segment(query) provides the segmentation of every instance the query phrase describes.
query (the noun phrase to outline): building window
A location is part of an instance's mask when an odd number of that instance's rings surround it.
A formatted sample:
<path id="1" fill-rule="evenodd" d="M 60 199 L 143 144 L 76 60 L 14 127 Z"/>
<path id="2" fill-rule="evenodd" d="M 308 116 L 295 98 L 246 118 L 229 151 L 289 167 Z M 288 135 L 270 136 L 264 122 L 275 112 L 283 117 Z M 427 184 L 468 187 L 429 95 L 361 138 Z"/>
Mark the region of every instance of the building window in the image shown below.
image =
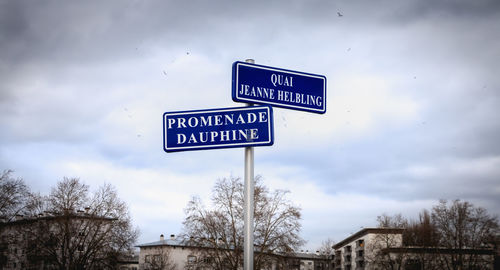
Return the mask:
<path id="1" fill-rule="evenodd" d="M 410 259 L 408 260 L 407 260 L 405 269 L 414 270 L 422 269 L 423 267 L 422 262 L 420 260 L 416 259 Z"/>
<path id="2" fill-rule="evenodd" d="M 365 240 L 361 239 L 357 241 L 357 247 L 361 247 L 360 248 L 364 247 L 364 241 Z"/>
<path id="3" fill-rule="evenodd" d="M 211 257 L 205 257 L 203 260 L 204 263 L 211 264 L 213 262 L 213 258 Z"/>
<path id="4" fill-rule="evenodd" d="M 192 264 L 196 263 L 196 256 L 190 255 L 188 257 L 187 255 L 187 260 L 188 264 Z"/>

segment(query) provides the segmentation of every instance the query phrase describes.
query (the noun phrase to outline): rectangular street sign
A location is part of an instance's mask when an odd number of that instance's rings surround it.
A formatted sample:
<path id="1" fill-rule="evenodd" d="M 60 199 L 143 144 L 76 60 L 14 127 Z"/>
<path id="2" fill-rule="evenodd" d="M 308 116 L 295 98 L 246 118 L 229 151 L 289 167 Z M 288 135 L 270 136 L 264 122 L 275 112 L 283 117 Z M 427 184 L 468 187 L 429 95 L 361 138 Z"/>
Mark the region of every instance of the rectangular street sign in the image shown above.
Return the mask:
<path id="1" fill-rule="evenodd" d="M 245 107 L 216 109 L 174 112 L 166 112 L 163 116 L 163 135 L 164 151 L 169 152 L 223 148 L 258 146 L 265 146 L 272 145 L 274 141 L 274 132 L 272 106 L 251 106 Z"/>
<path id="2" fill-rule="evenodd" d="M 326 112 L 326 78 L 325 76 L 265 66 L 237 61 L 232 65 L 232 97 L 233 101 L 238 102 L 265 104 L 280 107 L 322 114 Z"/>

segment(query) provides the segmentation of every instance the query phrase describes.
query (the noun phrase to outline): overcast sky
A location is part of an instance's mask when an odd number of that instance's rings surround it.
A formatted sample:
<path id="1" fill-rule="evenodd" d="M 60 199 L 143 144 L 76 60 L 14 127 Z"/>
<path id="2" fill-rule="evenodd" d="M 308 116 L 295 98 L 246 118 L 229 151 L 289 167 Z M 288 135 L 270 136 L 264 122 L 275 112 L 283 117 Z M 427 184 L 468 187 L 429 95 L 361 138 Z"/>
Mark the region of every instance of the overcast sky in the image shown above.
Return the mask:
<path id="1" fill-rule="evenodd" d="M 261 175 L 269 188 L 290 190 L 290 199 L 303 210 L 303 238 L 308 241 L 304 249 L 314 250 L 328 237 L 338 242 L 363 227 L 375 226 L 377 215 L 401 213 L 413 219 L 424 208 L 429 209 L 441 199 L 464 199 L 487 209 L 490 214 L 500 215 L 500 2 L 492 0 L 380 1 L 319 0 L 309 1 L 151 1 L 145 0 L 77 1 L 0 0 L 0 170 L 11 169 L 28 183 L 32 190 L 45 194 L 64 177 L 78 177 L 92 188 L 111 182 L 130 207 L 133 220 L 142 232 L 138 243 L 157 241 L 160 234 L 178 234 L 181 230 L 185 207 L 191 196 L 196 195 L 207 201 L 216 179 L 229 176 L 244 177 L 244 152 L 243 148 L 169 153 L 162 151 L 162 116 L 164 112 L 244 106 L 231 100 L 231 64 L 251 57 L 258 64 L 324 75 L 327 79 L 327 111 L 325 115 L 275 108 L 275 142 L 273 146 L 255 148 L 255 174 Z"/>

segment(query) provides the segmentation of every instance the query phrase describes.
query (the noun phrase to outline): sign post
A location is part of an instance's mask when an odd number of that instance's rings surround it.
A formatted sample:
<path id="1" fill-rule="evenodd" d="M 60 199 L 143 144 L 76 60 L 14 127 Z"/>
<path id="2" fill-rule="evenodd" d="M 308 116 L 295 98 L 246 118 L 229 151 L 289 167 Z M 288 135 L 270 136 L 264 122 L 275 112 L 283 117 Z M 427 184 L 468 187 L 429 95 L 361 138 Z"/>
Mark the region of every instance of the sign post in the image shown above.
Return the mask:
<path id="1" fill-rule="evenodd" d="M 253 146 L 271 146 L 274 142 L 273 115 L 272 106 L 322 114 L 326 112 L 326 76 L 278 68 L 256 65 L 253 59 L 248 59 L 244 62 L 236 61 L 232 67 L 232 101 L 247 103 L 247 107 L 173 112 L 163 113 L 163 142 L 165 151 L 170 152 L 239 147 L 245 147 L 244 177 L 244 270 L 253 270 L 254 266 L 254 152 Z M 254 106 L 253 103 L 262 104 L 267 106 Z"/>
<path id="2" fill-rule="evenodd" d="M 244 190 L 244 270 L 253 270 L 254 258 L 254 238 L 253 233 L 254 205 L 254 151 L 253 147 L 246 147 L 245 149 Z M 254 64 L 254 59 L 247 59 L 246 62 Z M 253 104 L 248 104 L 249 107 L 253 106 Z"/>

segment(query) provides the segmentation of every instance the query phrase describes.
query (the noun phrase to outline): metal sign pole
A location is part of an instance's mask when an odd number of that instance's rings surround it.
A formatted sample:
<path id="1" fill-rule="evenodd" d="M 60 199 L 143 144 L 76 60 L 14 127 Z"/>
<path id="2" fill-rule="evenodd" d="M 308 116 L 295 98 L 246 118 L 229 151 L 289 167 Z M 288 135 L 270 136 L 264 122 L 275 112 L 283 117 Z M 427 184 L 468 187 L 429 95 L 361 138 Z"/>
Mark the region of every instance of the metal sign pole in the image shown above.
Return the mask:
<path id="1" fill-rule="evenodd" d="M 245 167 L 244 198 L 244 270 L 253 270 L 254 258 L 254 239 L 253 235 L 254 203 L 254 151 L 253 147 L 245 147 Z M 254 63 L 254 59 L 248 59 L 244 62 Z M 253 106 L 253 104 L 248 104 L 248 106 Z"/>

